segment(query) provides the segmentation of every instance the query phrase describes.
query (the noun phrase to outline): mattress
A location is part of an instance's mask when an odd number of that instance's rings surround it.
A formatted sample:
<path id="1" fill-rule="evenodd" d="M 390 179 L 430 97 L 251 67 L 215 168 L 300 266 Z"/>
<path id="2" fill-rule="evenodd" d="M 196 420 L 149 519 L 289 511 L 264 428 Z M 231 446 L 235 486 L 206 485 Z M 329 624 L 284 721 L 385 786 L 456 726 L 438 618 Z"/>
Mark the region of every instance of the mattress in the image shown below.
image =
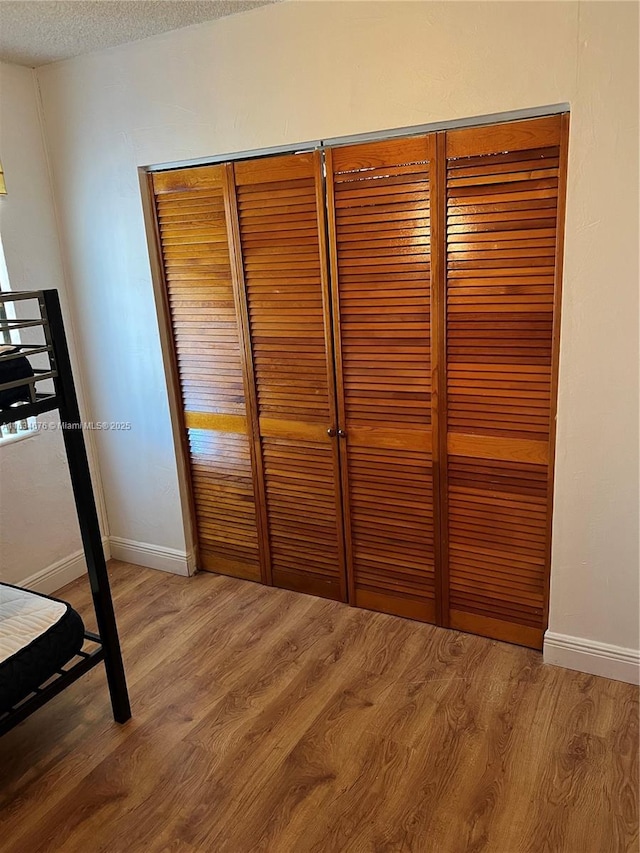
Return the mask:
<path id="1" fill-rule="evenodd" d="M 66 602 L 14 586 L 0 583 L 0 714 L 5 713 L 49 679 L 82 648 L 84 637 L 84 625 L 78 613 Z"/>

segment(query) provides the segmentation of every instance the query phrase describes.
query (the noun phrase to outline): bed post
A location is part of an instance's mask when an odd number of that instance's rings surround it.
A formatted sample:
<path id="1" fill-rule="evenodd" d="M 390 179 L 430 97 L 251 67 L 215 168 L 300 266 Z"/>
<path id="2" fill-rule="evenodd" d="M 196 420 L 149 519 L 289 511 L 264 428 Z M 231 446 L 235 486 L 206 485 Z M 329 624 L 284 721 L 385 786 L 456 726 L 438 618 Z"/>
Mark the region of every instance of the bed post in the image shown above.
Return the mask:
<path id="1" fill-rule="evenodd" d="M 59 399 L 59 412 L 78 518 L 87 565 L 98 629 L 104 654 L 105 666 L 114 719 L 121 724 L 131 717 L 130 705 L 102 542 L 79 410 L 58 294 L 56 290 L 46 290 L 41 293 L 43 302 L 41 309 L 48 322 L 44 326 L 47 342 L 53 346 L 53 366 L 57 372 L 54 382 L 56 394 Z"/>

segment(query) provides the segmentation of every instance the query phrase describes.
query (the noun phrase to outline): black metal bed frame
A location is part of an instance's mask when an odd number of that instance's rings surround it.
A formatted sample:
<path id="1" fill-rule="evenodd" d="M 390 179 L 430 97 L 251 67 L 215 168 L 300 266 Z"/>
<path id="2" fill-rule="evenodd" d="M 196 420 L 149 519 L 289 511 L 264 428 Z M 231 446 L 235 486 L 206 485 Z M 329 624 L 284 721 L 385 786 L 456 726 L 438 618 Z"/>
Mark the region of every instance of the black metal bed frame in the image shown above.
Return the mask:
<path id="1" fill-rule="evenodd" d="M 58 409 L 60 419 L 99 633 L 85 632 L 83 649 L 76 656 L 79 660 L 61 669 L 47 682 L 5 714 L 0 715 L 0 736 L 7 732 L 99 663 L 104 661 L 114 720 L 122 724 L 132 716 L 93 490 L 59 297 L 55 289 L 28 292 L 0 293 L 0 303 L 38 300 L 39 318 L 26 320 L 0 319 L 0 331 L 42 327 L 45 344 L 19 344 L 19 352 L 0 355 L 0 361 L 46 352 L 49 360 L 49 369 L 35 369 L 32 377 L 0 384 L 0 391 L 28 385 L 30 401 L 0 410 L 0 426 Z M 45 380 L 53 380 L 53 393 L 41 393 L 36 390 L 36 384 Z M 90 652 L 85 650 L 87 643 L 95 646 Z"/>

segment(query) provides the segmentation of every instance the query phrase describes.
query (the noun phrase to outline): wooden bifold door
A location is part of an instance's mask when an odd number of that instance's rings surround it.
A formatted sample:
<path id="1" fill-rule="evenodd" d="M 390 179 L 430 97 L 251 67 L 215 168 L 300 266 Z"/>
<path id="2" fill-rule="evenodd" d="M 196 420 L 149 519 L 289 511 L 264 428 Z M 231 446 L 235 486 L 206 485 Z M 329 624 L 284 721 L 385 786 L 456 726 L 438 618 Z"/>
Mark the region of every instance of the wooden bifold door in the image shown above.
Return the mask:
<path id="1" fill-rule="evenodd" d="M 171 337 L 200 568 L 348 602 L 360 606 L 540 648 L 547 622 L 560 300 L 568 115 L 322 148 L 313 151 L 151 173 L 150 186 L 155 206 L 157 240 L 163 272 L 162 307 Z"/>

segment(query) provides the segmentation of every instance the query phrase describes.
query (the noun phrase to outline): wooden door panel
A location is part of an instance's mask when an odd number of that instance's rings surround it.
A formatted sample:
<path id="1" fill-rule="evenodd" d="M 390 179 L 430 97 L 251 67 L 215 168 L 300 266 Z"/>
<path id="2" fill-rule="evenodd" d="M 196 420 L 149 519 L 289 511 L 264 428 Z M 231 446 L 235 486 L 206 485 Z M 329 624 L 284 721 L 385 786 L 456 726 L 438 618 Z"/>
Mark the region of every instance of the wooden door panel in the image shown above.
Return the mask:
<path id="1" fill-rule="evenodd" d="M 354 604 L 432 622 L 435 617 L 433 566 L 433 506 L 431 454 L 426 451 L 358 445 L 349 440 L 347 469 L 349 485 L 350 520 L 350 536 L 355 588 Z"/>
<path id="2" fill-rule="evenodd" d="M 344 600 L 346 596 L 337 441 L 327 433 L 336 423 L 331 332 L 320 155 L 302 154 L 239 163 L 234 166 L 238 229 L 256 395 L 267 511 L 272 580 L 275 585 Z"/>
<path id="3" fill-rule="evenodd" d="M 547 466 L 450 456 L 449 464 L 449 559 L 451 627 L 483 633 L 490 627 L 490 635 L 498 639 L 517 640 L 527 645 L 539 646 L 541 616 L 544 606 L 547 548 Z"/>
<path id="4" fill-rule="evenodd" d="M 430 168 L 433 157 L 433 137 L 420 137 L 341 147 L 327 152 L 329 226 L 337 349 L 339 421 L 346 435 L 341 448 L 351 602 L 359 605 L 428 621 L 435 620 L 435 582 L 433 474 L 431 452 L 431 372 L 430 261 L 431 227 Z"/>
<path id="5" fill-rule="evenodd" d="M 260 565 L 250 447 L 246 434 L 195 429 L 188 429 L 195 512 L 199 539 L 199 568 L 254 580 L 260 579 L 256 569 Z"/>
<path id="6" fill-rule="evenodd" d="M 450 626 L 540 648 L 546 623 L 550 545 L 550 524 L 557 343 L 565 161 L 563 116 L 446 133 L 446 255 L 448 518 L 447 536 Z"/>
<path id="7" fill-rule="evenodd" d="M 159 242 L 162 254 L 167 312 L 174 344 L 174 355 L 181 396 L 186 451 L 190 464 L 192 497 L 198 548 L 197 567 L 258 581 L 263 577 L 258 541 L 255 488 L 252 473 L 252 447 L 249 441 L 241 342 L 234 297 L 225 208 L 224 166 L 211 166 L 157 173 L 152 177 Z"/>
<path id="8" fill-rule="evenodd" d="M 263 435 L 262 441 L 270 537 L 272 573 L 274 585 L 340 600 L 344 600 L 344 580 L 339 573 L 343 564 L 342 548 L 336 516 L 336 483 L 335 444 L 329 441 L 315 441 L 276 438 Z"/>

